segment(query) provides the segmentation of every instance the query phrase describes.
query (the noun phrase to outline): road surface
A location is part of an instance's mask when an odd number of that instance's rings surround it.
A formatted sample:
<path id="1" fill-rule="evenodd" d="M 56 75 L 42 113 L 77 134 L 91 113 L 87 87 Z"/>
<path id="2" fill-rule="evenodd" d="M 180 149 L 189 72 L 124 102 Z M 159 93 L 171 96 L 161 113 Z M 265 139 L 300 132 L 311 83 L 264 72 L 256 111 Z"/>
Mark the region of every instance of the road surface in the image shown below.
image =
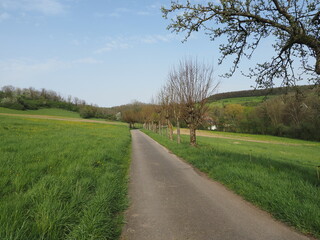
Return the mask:
<path id="1" fill-rule="evenodd" d="M 231 240 L 304 240 L 308 238 L 294 231 L 283 224 L 272 219 L 270 215 L 256 208 L 228 190 L 222 185 L 199 174 L 189 165 L 170 153 L 166 149 L 138 130 L 132 130 L 132 160 L 129 193 L 131 205 L 126 214 L 126 224 L 123 230 L 122 239 L 127 240 Z"/>

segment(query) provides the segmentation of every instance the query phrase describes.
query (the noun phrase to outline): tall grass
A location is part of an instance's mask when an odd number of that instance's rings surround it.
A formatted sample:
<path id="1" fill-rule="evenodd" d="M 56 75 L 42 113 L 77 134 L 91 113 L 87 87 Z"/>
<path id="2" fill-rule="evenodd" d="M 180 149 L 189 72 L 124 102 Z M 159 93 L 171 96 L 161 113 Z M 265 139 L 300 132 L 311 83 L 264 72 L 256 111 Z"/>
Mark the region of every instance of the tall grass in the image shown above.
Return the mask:
<path id="1" fill-rule="evenodd" d="M 10 117 L 0 116 L 0 134 L 1 138 L 0 151 L 0 239 L 10 240 L 19 239 L 117 239 L 120 235 L 123 218 L 122 213 L 127 205 L 126 193 L 130 148 L 130 135 L 128 129 L 122 126 L 89 123 L 67 122 L 33 119 L 21 119 Z"/>
<path id="2" fill-rule="evenodd" d="M 166 138 L 152 132 L 146 131 L 147 134 L 179 156 L 187 161 L 202 171 L 208 174 L 208 176 L 222 183 L 249 201 L 269 212 L 276 218 L 293 226 L 303 232 L 320 238 L 320 182 L 317 178 L 316 170 L 315 166 L 320 165 L 320 149 L 318 144 L 314 144 L 309 146 L 302 146 L 280 145 L 261 143 L 256 143 L 217 138 L 198 137 L 199 146 L 195 148 L 188 145 L 188 136 L 183 136 L 183 143 L 179 145 L 171 141 Z"/>

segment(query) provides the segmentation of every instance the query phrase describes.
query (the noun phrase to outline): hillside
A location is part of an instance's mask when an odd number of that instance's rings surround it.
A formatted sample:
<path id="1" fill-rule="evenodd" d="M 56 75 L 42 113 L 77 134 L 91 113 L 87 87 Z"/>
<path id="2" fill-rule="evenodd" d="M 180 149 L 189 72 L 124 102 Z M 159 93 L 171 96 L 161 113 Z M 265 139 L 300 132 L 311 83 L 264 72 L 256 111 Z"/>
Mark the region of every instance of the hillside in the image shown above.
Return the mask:
<path id="1" fill-rule="evenodd" d="M 215 94 L 211 96 L 208 98 L 208 102 L 218 101 L 219 100 L 233 98 L 246 98 L 261 97 L 265 97 L 278 95 L 290 93 L 295 92 L 303 92 L 312 88 L 312 86 L 306 85 L 302 85 L 304 86 L 287 87 L 283 87 L 268 89 L 257 89 L 238 91 L 228 92 Z"/>
<path id="2" fill-rule="evenodd" d="M 61 112 L 57 109 L 66 110 L 63 114 L 73 117 L 92 118 L 98 118 L 102 119 L 115 120 L 115 114 L 113 110 L 108 108 L 98 107 L 97 105 L 87 104 L 84 100 L 78 99 L 80 98 L 70 96 L 66 99 L 58 93 L 54 91 L 45 89 L 37 90 L 31 87 L 22 89 L 11 86 L 3 86 L 0 91 L 0 107 L 8 109 L 16 110 L 20 110 L 29 112 L 25 114 L 32 114 L 32 111 L 39 111 L 37 110 L 49 111 L 48 115 L 53 114 L 61 114 Z M 53 109 L 52 111 L 47 109 Z"/>
<path id="3" fill-rule="evenodd" d="M 222 107 L 229 104 L 239 104 L 246 107 L 254 107 L 266 100 L 271 98 L 275 96 L 276 95 L 270 95 L 268 96 L 260 96 L 244 97 L 240 97 L 224 98 L 219 100 L 213 101 L 208 104 L 211 106 L 217 106 Z"/>

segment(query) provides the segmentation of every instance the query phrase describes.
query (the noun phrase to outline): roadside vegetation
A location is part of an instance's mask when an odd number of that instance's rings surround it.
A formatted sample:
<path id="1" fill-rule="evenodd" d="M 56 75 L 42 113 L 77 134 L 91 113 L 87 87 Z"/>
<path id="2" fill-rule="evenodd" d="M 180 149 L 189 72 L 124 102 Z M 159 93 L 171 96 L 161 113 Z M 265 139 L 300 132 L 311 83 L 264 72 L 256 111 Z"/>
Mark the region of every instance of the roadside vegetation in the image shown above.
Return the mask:
<path id="1" fill-rule="evenodd" d="M 0 133 L 1 137 L 0 154 L 0 239 L 47 239 L 108 239 L 113 240 L 119 237 L 123 220 L 123 212 L 127 206 L 127 178 L 130 154 L 130 135 L 127 127 L 123 126 L 90 123 L 46 120 L 40 119 L 23 119 L 7 116 L 0 116 Z"/>
<path id="2" fill-rule="evenodd" d="M 188 137 L 184 135 L 181 136 L 182 142 L 181 144 L 172 141 L 163 135 L 157 134 L 151 131 L 143 130 L 147 134 L 174 153 L 205 173 L 211 178 L 220 182 L 250 202 L 269 212 L 276 218 L 294 227 L 304 233 L 320 238 L 320 180 L 317 175 L 317 168 L 320 164 L 320 143 L 297 140 L 292 139 L 279 144 L 284 139 L 275 137 L 264 137 L 271 143 L 264 143 L 248 141 L 246 140 L 262 140 L 254 135 L 247 134 L 245 140 L 240 140 L 245 136 L 239 135 L 239 140 L 198 136 L 198 147 L 191 147 L 188 143 Z M 232 136 L 237 139 L 237 134 L 233 133 Z M 219 134 L 223 136 L 224 132 Z"/>

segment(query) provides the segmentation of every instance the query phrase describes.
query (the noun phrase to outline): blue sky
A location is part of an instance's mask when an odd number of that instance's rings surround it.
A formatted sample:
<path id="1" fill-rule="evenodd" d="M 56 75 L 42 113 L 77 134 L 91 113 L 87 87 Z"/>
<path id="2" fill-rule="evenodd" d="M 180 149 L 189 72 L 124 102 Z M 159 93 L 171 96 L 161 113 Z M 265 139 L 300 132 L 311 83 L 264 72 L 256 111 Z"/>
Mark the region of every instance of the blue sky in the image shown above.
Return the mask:
<path id="1" fill-rule="evenodd" d="M 212 63 L 215 69 L 216 81 L 221 81 L 219 92 L 248 89 L 254 84 L 254 80 L 246 79 L 239 73 L 228 79 L 218 77 L 230 68 L 230 61 L 218 66 L 218 42 L 212 42 L 201 32 L 195 34 L 185 43 L 180 43 L 185 38 L 183 34 L 176 35 L 165 29 L 170 22 L 162 18 L 160 9 L 162 5 L 168 6 L 171 1 L 135 0 L 0 0 L 0 86 L 11 85 L 18 87 L 33 87 L 37 89 L 45 88 L 56 91 L 65 97 L 71 95 L 100 106 L 108 107 L 130 103 L 134 100 L 149 102 L 166 80 L 169 69 L 181 59 L 187 57 L 195 57 L 206 62 Z M 251 62 L 244 62 L 241 66 L 248 67 Z M 267 55 L 258 51 L 256 56 Z M 266 46 L 271 44 L 265 41 Z"/>

